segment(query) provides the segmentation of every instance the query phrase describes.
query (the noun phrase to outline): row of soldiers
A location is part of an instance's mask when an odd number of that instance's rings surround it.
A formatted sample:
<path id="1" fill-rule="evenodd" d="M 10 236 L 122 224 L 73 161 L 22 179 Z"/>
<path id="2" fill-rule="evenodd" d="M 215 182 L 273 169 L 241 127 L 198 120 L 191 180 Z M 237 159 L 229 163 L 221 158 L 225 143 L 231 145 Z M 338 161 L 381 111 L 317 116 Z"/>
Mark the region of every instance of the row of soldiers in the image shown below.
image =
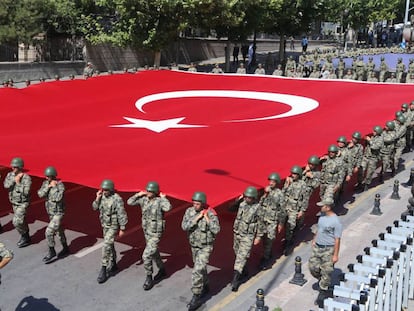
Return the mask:
<path id="1" fill-rule="evenodd" d="M 237 212 L 233 227 L 234 236 L 233 249 L 235 254 L 234 271 L 231 287 L 236 292 L 248 273 L 246 266 L 253 245 L 263 244 L 263 255 L 258 268 L 265 270 L 271 267 L 273 242 L 285 227 L 285 255 L 290 254 L 293 249 L 294 234 L 303 226 L 311 195 L 319 188 L 322 202 L 338 202 L 345 183 L 350 181 L 353 175 L 358 175 L 357 189 L 367 190 L 371 183 L 373 175 L 380 162 L 382 167 L 380 178 L 392 166 L 392 175 L 397 172 L 401 154 L 404 148 L 411 147 L 414 124 L 414 101 L 410 104 L 403 104 L 401 110 L 396 113 L 395 120 L 387 121 L 384 129 L 380 126 L 374 126 L 372 135 L 365 136 L 366 148 L 361 143 L 363 139 L 360 132 L 354 132 L 350 141 L 343 136 L 339 137 L 336 145 L 329 145 L 327 155 L 320 157 L 312 154 L 304 168 L 298 165 L 293 166 L 283 185 L 279 173 L 271 172 L 268 177 L 268 184 L 260 197 L 257 187 L 248 186 L 230 209 Z M 199 191 L 192 195 L 192 206 L 186 210 L 181 225 L 182 229 L 187 232 L 194 265 L 192 275 L 192 289 L 193 296 L 188 306 L 188 310 L 196 310 L 202 303 L 202 298 L 209 290 L 207 272 L 207 266 L 220 225 L 216 211 L 208 207 L 206 193 Z M 166 225 L 164 214 L 172 209 L 171 203 L 155 181 L 150 181 L 146 186 L 145 190 L 137 192 L 126 201 L 129 206 L 139 206 L 142 212 L 142 223 L 146 244 L 142 257 L 146 274 L 143 290 L 149 290 L 167 275 L 158 247 Z M 125 233 L 128 219 L 123 200 L 116 190 L 113 180 L 103 180 L 92 204 L 93 209 L 98 211 L 102 227 L 104 240 L 101 265 L 97 281 L 103 283 L 118 270 L 114 243 L 116 236 L 122 237 Z M 62 220 L 65 213 L 64 194 L 65 188 L 54 167 L 47 167 L 44 172 L 45 179 L 37 193 L 41 198 L 45 198 L 45 204 L 50 220 L 45 233 L 49 249 L 42 261 L 49 263 L 70 253 L 62 225 Z M 17 243 L 18 247 L 30 246 L 29 228 L 26 221 L 26 215 L 29 205 L 31 178 L 23 169 L 25 164 L 21 158 L 14 158 L 11 162 L 12 171 L 8 173 L 4 181 L 4 186 L 8 191 L 14 214 L 13 225 L 22 237 Z M 59 237 L 63 249 L 57 254 L 55 250 L 55 234 Z M 153 261 L 158 268 L 158 273 L 153 277 Z"/>

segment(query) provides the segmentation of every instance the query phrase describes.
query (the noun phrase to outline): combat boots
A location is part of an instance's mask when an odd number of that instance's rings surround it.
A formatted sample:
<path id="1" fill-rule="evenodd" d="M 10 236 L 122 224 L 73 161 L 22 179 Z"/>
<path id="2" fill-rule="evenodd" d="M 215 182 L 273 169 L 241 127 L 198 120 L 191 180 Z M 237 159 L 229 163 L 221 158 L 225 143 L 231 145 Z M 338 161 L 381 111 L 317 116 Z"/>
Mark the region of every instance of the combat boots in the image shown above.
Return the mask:
<path id="1" fill-rule="evenodd" d="M 189 311 L 193 311 L 200 307 L 202 305 L 201 298 L 200 300 L 201 295 L 199 294 L 194 294 L 190 302 L 187 306 Z"/>
<path id="2" fill-rule="evenodd" d="M 166 277 L 167 276 L 165 268 L 164 267 L 160 269 L 159 269 L 158 273 L 154 276 L 154 281 L 159 281 Z"/>
<path id="3" fill-rule="evenodd" d="M 143 285 L 143 289 L 145 290 L 149 290 L 153 287 L 154 283 L 152 276 L 153 275 L 147 275 L 146 279 Z"/>
<path id="4" fill-rule="evenodd" d="M 3 227 L 0 223 L 0 233 L 3 233 Z"/>
<path id="5" fill-rule="evenodd" d="M 26 246 L 30 245 L 31 241 L 30 237 L 28 232 L 21 235 L 21 239 L 18 241 L 17 246 L 20 248 L 26 247 Z"/>
<path id="6" fill-rule="evenodd" d="M 232 286 L 232 291 L 236 292 L 237 290 L 238 292 L 238 289 L 241 283 L 241 275 L 238 271 L 234 271 L 234 274 L 233 279 L 231 284 Z"/>
<path id="7" fill-rule="evenodd" d="M 324 301 L 325 299 L 330 297 L 329 291 L 328 290 L 324 290 L 320 289 L 319 292 L 317 299 L 315 301 L 315 305 L 319 306 L 318 307 L 323 309 L 324 307 Z"/>
<path id="8" fill-rule="evenodd" d="M 58 258 L 62 258 L 69 254 L 70 253 L 68 245 L 66 243 L 62 243 L 62 247 L 63 247 L 61 251 L 58 254 Z"/>
<path id="9" fill-rule="evenodd" d="M 107 281 L 108 277 L 107 276 L 106 266 L 102 266 L 97 279 L 98 283 L 101 284 Z"/>
<path id="10" fill-rule="evenodd" d="M 110 276 L 114 276 L 118 271 L 118 267 L 116 262 L 114 261 L 113 261 L 109 270 L 108 269 L 108 273 Z"/>
<path id="11" fill-rule="evenodd" d="M 43 258 L 43 262 L 46 264 L 47 264 L 51 263 L 56 255 L 56 251 L 55 251 L 54 247 L 49 247 L 49 251 L 47 255 Z"/>

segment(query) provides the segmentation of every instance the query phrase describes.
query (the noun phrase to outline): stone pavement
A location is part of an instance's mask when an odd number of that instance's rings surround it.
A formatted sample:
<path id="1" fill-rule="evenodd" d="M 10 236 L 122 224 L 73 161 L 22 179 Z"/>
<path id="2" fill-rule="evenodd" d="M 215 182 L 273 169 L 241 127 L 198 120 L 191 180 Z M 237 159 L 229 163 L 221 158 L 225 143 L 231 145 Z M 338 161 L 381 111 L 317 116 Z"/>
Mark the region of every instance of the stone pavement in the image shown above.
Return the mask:
<path id="1" fill-rule="evenodd" d="M 411 188 L 399 187 L 400 200 L 394 200 L 389 197 L 393 191 L 394 180 L 399 180 L 400 184 L 408 181 L 411 167 L 414 167 L 413 153 L 402 155 L 405 160 L 405 170 L 381 184 L 361 194 L 356 194 L 350 198 L 350 202 L 343 204 L 346 214 L 340 217 L 344 227 L 339 256 L 339 261 L 335 267 L 334 284 L 340 284 L 336 277 L 340 272 L 348 272 L 348 264 L 357 262 L 356 256 L 363 253 L 363 248 L 372 246 L 371 241 L 378 238 L 378 233 L 385 232 L 386 226 L 393 226 L 393 221 L 399 219 L 402 212 L 406 211 L 408 198 L 411 197 Z M 291 256 L 283 256 L 278 259 L 271 270 L 261 272 L 241 287 L 239 293 L 228 296 L 226 300 L 209 310 L 249 310 L 249 307 L 255 304 L 255 293 L 258 288 L 263 288 L 265 292 L 265 302 L 270 311 L 296 311 L 319 310 L 313 303 L 319 293 L 311 288 L 316 281 L 310 274 L 308 267 L 308 262 L 311 251 L 311 233 L 306 240 L 298 245 Z M 307 282 L 302 287 L 289 283 L 294 274 L 295 256 L 300 256 L 303 262 L 302 271 Z M 383 214 L 379 216 L 370 215 L 374 205 L 374 197 L 378 192 L 382 198 L 380 208 Z M 410 301 L 409 310 L 414 310 L 414 302 Z M 337 214 L 343 214 L 341 210 Z"/>

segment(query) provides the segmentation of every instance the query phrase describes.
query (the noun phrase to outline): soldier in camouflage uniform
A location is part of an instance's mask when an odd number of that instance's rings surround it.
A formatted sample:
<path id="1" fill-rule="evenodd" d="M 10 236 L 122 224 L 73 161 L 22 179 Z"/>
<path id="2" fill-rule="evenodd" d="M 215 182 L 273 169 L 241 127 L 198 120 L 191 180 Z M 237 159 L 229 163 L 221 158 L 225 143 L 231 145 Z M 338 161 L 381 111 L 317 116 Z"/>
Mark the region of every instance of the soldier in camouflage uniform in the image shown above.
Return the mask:
<path id="1" fill-rule="evenodd" d="M 393 167 L 393 174 L 395 174 L 399 169 L 399 165 L 401 157 L 403 151 L 406 146 L 406 136 L 407 128 L 405 124 L 406 122 L 406 118 L 402 115 L 397 117 L 396 118 L 394 122 L 395 126 L 395 145 Z"/>
<path id="2" fill-rule="evenodd" d="M 395 130 L 395 123 L 392 121 L 387 121 L 386 123 L 385 130 L 382 135 L 384 144 L 380 151 L 381 158 L 382 162 L 382 169 L 380 175 L 380 179 L 381 183 L 383 181 L 383 177 L 384 175 L 391 166 L 391 161 L 393 154 L 395 146 L 396 135 Z"/>
<path id="3" fill-rule="evenodd" d="M 366 65 L 366 69 L 368 73 L 374 72 L 375 68 L 375 64 L 373 60 L 373 57 L 369 57 L 369 60 Z"/>
<path id="4" fill-rule="evenodd" d="M 273 243 L 276 237 L 276 232 L 280 233 L 283 227 L 286 215 L 284 204 L 284 196 L 281 190 L 277 186 L 280 182 L 280 177 L 278 173 L 272 173 L 268 176 L 269 186 L 265 187 L 263 196 L 259 199 L 260 209 L 260 214 L 257 237 L 260 237 L 263 242 L 264 249 L 264 253 L 259 265 L 259 269 L 264 270 L 268 269 L 272 255 L 272 249 Z"/>
<path id="5" fill-rule="evenodd" d="M 412 75 L 414 75 L 414 59 L 412 58 L 410 58 L 409 61 L 408 69 L 407 74 L 407 76 Z"/>
<path id="6" fill-rule="evenodd" d="M 355 80 L 363 81 L 364 80 L 365 70 L 365 64 L 361 55 L 356 63 L 355 74 Z"/>
<path id="7" fill-rule="evenodd" d="M 32 182 L 30 176 L 23 172 L 24 163 L 21 158 L 13 158 L 11 162 L 12 171 L 8 173 L 4 181 L 4 187 L 9 191 L 9 200 L 12 205 L 14 214 L 13 219 L 13 224 L 17 231 L 20 233 L 21 237 L 17 244 L 19 248 L 28 246 L 31 242 L 28 225 L 26 221 L 26 215 L 30 202 L 30 190 Z"/>
<path id="8" fill-rule="evenodd" d="M 0 242 L 0 269 L 1 269 L 7 265 L 13 258 L 13 253 L 11 250 L 7 249 L 5 245 L 4 244 Z M 1 273 L 0 275 L 0 285 L 1 283 Z"/>
<path id="9" fill-rule="evenodd" d="M 409 106 L 409 110 L 408 110 L 406 118 L 407 130 L 406 140 L 407 146 L 407 152 L 411 151 L 412 147 L 412 144 L 414 136 L 414 102 L 411 102 Z"/>
<path id="10" fill-rule="evenodd" d="M 128 221 L 128 218 L 124 208 L 124 203 L 119 194 L 115 193 L 115 190 L 113 181 L 108 179 L 102 181 L 100 189 L 96 192 L 96 197 L 92 204 L 93 210 L 98 210 L 100 213 L 100 220 L 103 231 L 104 244 L 102 250 L 102 264 L 100 272 L 97 279 L 98 283 L 104 283 L 109 277 L 115 273 L 117 269 L 116 260 L 116 253 L 114 243 L 115 238 L 119 229 L 119 237 L 123 236 L 125 231 L 125 227 Z"/>
<path id="11" fill-rule="evenodd" d="M 340 56 L 338 63 L 337 69 L 337 73 L 338 79 L 342 79 L 344 75 L 345 69 L 345 64 L 344 60 L 342 56 Z"/>
<path id="12" fill-rule="evenodd" d="M 209 291 L 208 283 L 207 266 L 216 236 L 220 230 L 220 224 L 215 210 L 207 207 L 207 201 L 205 193 L 201 192 L 195 192 L 192 197 L 193 206 L 187 209 L 184 215 L 181 226 L 183 230 L 187 232 L 189 241 L 191 247 L 193 263 L 194 265 L 192 273 L 192 288 L 191 288 L 193 295 L 192 299 L 188 305 L 188 310 L 196 310 L 202 303 L 200 299 L 202 295 Z"/>
<path id="13" fill-rule="evenodd" d="M 309 269 L 313 277 L 314 277 L 318 280 L 319 294 L 317 299 L 315 302 L 319 307 L 323 308 L 323 303 L 324 299 L 330 296 L 328 290 L 331 283 L 332 272 L 334 271 L 334 266 L 339 258 L 340 241 L 342 233 L 342 225 L 338 217 L 332 210 L 334 204 L 333 200 L 326 199 L 316 204 L 321 207 L 321 216 L 318 221 L 317 231 L 312 241 L 312 253 L 309 262 Z"/>
<path id="14" fill-rule="evenodd" d="M 385 78 L 387 73 L 389 69 L 387 63 L 386 64 L 385 59 L 382 55 L 379 70 L 379 82 L 385 82 Z"/>
<path id="15" fill-rule="evenodd" d="M 405 64 L 402 62 L 402 58 L 400 56 L 396 65 L 396 79 L 398 83 L 400 83 L 402 82 L 402 78 L 406 68 Z"/>
<path id="16" fill-rule="evenodd" d="M 142 256 L 145 272 L 146 270 L 146 279 L 143 285 L 144 290 L 150 290 L 153 286 L 155 281 L 160 280 L 166 276 L 165 268 L 158 249 L 158 245 L 165 229 L 164 213 L 170 211 L 172 207 L 170 201 L 167 199 L 165 194 L 160 192 L 158 183 L 153 181 L 147 183 L 146 187 L 146 191 L 141 191 L 133 195 L 127 200 L 127 204 L 133 206 L 139 205 L 142 210 L 142 226 L 146 242 L 146 246 Z M 159 271 L 153 280 L 153 259 L 159 269 Z"/>
<path id="17" fill-rule="evenodd" d="M 394 72 L 391 72 L 391 73 L 390 77 L 385 80 L 386 83 L 398 83 L 398 81 Z"/>
<path id="18" fill-rule="evenodd" d="M 352 134 L 352 138 L 347 147 L 348 151 L 349 163 L 349 167 L 351 178 L 353 174 L 358 174 L 361 170 L 362 161 L 363 157 L 364 149 L 361 143 L 362 136 L 360 132 L 357 131 Z M 361 187 L 357 183 L 356 188 L 357 188 Z"/>
<path id="19" fill-rule="evenodd" d="M 232 291 L 237 291 L 242 281 L 242 277 L 246 277 L 248 273 L 247 272 L 246 264 L 250 254 L 253 244 L 257 245 L 260 243 L 260 239 L 257 235 L 259 216 L 259 209 L 261 208 L 257 200 L 258 192 L 256 188 L 250 185 L 239 198 L 236 204 L 239 205 L 237 215 L 234 222 L 233 229 L 234 234 L 233 249 L 235 254 L 234 273 L 233 279 L 231 284 L 232 286 Z"/>
<path id="20" fill-rule="evenodd" d="M 295 72 L 296 68 L 296 63 L 292 56 L 289 56 L 289 57 L 286 63 L 285 68 L 285 76 L 288 77 L 292 77 L 292 72 Z"/>
<path id="21" fill-rule="evenodd" d="M 365 148 L 364 153 L 363 159 L 361 165 L 361 169 L 358 175 L 358 184 L 361 186 L 357 189 L 360 190 L 367 191 L 372 181 L 372 178 L 375 171 L 380 160 L 381 160 L 380 151 L 383 145 L 383 139 L 381 135 L 383 130 L 381 126 L 373 126 L 373 136 L 366 136 L 365 139 L 367 143 Z"/>
<path id="22" fill-rule="evenodd" d="M 57 234 L 62 245 L 62 251 L 58 253 L 58 257 L 62 257 L 69 253 L 69 250 L 63 228 L 61 224 L 65 213 L 64 195 L 65 187 L 61 180 L 57 180 L 57 170 L 51 166 L 46 168 L 44 173 L 47 179 L 42 183 L 41 187 L 38 191 L 38 197 L 46 199 L 45 204 L 46 210 L 49 216 L 50 221 L 46 230 L 45 234 L 49 249 L 48 254 L 42 259 L 46 264 L 50 263 L 56 255 L 55 246 L 55 235 Z"/>
<path id="23" fill-rule="evenodd" d="M 303 172 L 303 176 L 302 178 L 306 185 L 306 189 L 303 196 L 304 203 L 304 211 L 306 211 L 309 206 L 309 200 L 313 193 L 320 185 L 321 172 L 318 169 L 320 164 L 320 160 L 315 154 L 308 158 L 308 163 Z M 304 217 L 301 217 L 299 227 L 301 227 L 304 219 Z"/>
<path id="24" fill-rule="evenodd" d="M 343 162 L 338 156 L 339 151 L 338 147 L 334 145 L 330 145 L 328 149 L 328 155 L 321 158 L 322 166 L 321 173 L 321 177 L 320 194 L 321 200 L 326 200 L 328 199 L 333 201 L 336 194 L 339 191 L 345 175 L 345 171 L 343 166 Z"/>
<path id="25" fill-rule="evenodd" d="M 302 178 L 303 171 L 301 167 L 296 165 L 291 168 L 291 176 L 287 177 L 284 185 L 282 190 L 285 197 L 285 207 L 287 215 L 286 230 L 285 256 L 291 253 L 294 242 L 294 235 L 299 219 L 303 217 L 307 206 L 305 206 L 304 196 L 306 192 L 306 185 Z"/>

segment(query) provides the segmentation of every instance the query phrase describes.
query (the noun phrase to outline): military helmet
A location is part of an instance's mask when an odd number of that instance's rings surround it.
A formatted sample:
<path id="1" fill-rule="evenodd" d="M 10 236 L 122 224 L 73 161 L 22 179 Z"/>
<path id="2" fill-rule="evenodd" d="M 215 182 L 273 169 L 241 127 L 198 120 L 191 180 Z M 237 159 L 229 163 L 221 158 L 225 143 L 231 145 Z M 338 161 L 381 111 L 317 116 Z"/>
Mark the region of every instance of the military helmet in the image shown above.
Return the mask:
<path id="1" fill-rule="evenodd" d="M 246 188 L 244 192 L 244 196 L 247 197 L 253 198 L 257 198 L 258 194 L 258 192 L 256 188 L 252 186 L 250 186 Z"/>
<path id="2" fill-rule="evenodd" d="M 301 167 L 297 165 L 294 165 L 291 169 L 291 173 L 294 174 L 298 174 L 300 176 L 302 175 L 303 171 Z"/>
<path id="3" fill-rule="evenodd" d="M 50 166 L 46 168 L 44 172 L 44 175 L 48 177 L 55 177 L 57 176 L 57 172 L 55 168 L 52 166 Z"/>
<path id="4" fill-rule="evenodd" d="M 395 114 L 395 116 L 396 118 L 403 115 L 404 114 L 400 111 L 396 111 Z"/>
<path id="5" fill-rule="evenodd" d="M 361 133 L 357 131 L 353 133 L 352 136 L 354 138 L 360 140 L 362 137 Z"/>
<path id="6" fill-rule="evenodd" d="M 203 192 L 194 192 L 193 196 L 192 197 L 192 201 L 195 201 L 200 202 L 204 204 L 206 204 L 207 200 L 206 199 L 206 194 Z"/>
<path id="7" fill-rule="evenodd" d="M 383 131 L 382 127 L 378 125 L 373 127 L 373 131 L 378 134 L 381 134 Z"/>
<path id="8" fill-rule="evenodd" d="M 386 127 L 391 130 L 394 130 L 395 129 L 395 125 L 393 121 L 387 121 L 386 123 Z"/>
<path id="9" fill-rule="evenodd" d="M 272 180 L 278 183 L 280 183 L 281 179 L 280 181 L 280 175 L 277 173 L 273 172 L 268 176 L 268 180 Z"/>
<path id="10" fill-rule="evenodd" d="M 339 151 L 337 146 L 335 145 L 330 145 L 328 148 L 328 152 L 332 152 L 337 153 Z"/>
<path id="11" fill-rule="evenodd" d="M 398 60 L 398 62 L 401 62 L 402 61 L 402 57 L 399 57 Z"/>
<path id="12" fill-rule="evenodd" d="M 381 58 L 381 61 L 385 60 L 385 57 L 383 56 L 381 56 L 380 60 Z"/>
<path id="13" fill-rule="evenodd" d="M 407 103 L 403 103 L 401 106 L 401 108 L 408 109 L 409 108 L 409 104 Z"/>
<path id="14" fill-rule="evenodd" d="M 318 165 L 320 164 L 320 160 L 319 159 L 316 155 L 313 155 L 309 157 L 308 162 L 309 164 Z"/>
<path id="15" fill-rule="evenodd" d="M 153 181 L 149 182 L 148 182 L 146 186 L 146 191 L 151 192 L 157 194 L 159 193 L 159 184 L 157 182 Z"/>
<path id="16" fill-rule="evenodd" d="M 402 115 L 400 116 L 398 116 L 397 119 L 401 124 L 404 124 L 406 120 L 406 118 Z"/>
<path id="17" fill-rule="evenodd" d="M 114 182 L 112 180 L 106 179 L 102 181 L 100 189 L 104 190 L 114 191 Z"/>
<path id="18" fill-rule="evenodd" d="M 340 136 L 339 138 L 338 136 L 337 142 L 346 143 L 347 143 L 347 140 L 345 136 Z"/>
<path id="19" fill-rule="evenodd" d="M 22 169 L 24 167 L 24 163 L 23 159 L 19 157 L 14 157 L 16 158 L 13 158 L 10 165 L 12 168 L 15 167 Z"/>

